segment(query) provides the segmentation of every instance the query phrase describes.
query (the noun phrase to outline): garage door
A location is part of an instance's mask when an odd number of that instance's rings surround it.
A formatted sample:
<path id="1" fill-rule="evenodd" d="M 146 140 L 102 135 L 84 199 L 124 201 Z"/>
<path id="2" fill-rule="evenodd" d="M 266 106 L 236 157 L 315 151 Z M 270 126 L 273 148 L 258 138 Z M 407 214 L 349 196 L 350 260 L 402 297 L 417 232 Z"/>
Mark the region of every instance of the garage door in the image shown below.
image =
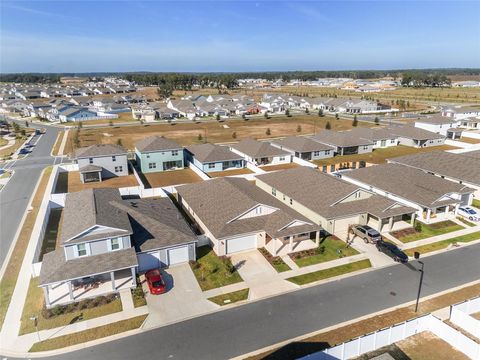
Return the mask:
<path id="1" fill-rule="evenodd" d="M 141 253 L 137 255 L 139 266 L 139 271 L 141 272 L 160 267 L 160 254 L 159 250 L 154 252 L 146 253 Z"/>
<path id="2" fill-rule="evenodd" d="M 461 197 L 461 205 L 464 205 L 462 206 L 468 205 L 469 200 L 470 198 L 470 194 L 463 194 Z"/>
<path id="3" fill-rule="evenodd" d="M 335 220 L 334 227 L 334 233 L 340 233 L 347 232 L 348 230 L 349 225 L 358 223 L 358 217 L 352 217 L 354 218 L 349 218 L 339 219 Z"/>
<path id="4" fill-rule="evenodd" d="M 256 242 L 257 238 L 256 235 L 250 235 L 246 236 L 235 238 L 230 239 L 226 241 L 226 253 L 229 254 L 237 252 L 256 248 Z"/>
<path id="5" fill-rule="evenodd" d="M 179 248 L 168 249 L 167 252 L 168 263 L 170 266 L 176 264 L 188 262 L 189 258 L 188 251 L 188 246 L 177 247 Z"/>

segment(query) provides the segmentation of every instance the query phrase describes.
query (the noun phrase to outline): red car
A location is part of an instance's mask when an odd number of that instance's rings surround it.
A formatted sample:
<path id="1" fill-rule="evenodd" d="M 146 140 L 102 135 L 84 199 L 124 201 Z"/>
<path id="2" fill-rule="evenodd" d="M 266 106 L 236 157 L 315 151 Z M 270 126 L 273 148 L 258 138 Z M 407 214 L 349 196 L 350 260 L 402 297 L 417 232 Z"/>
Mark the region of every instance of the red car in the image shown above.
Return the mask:
<path id="1" fill-rule="evenodd" d="M 153 269 L 146 272 L 145 275 L 150 292 L 153 295 L 161 294 L 165 292 L 166 290 L 166 286 L 161 274 L 160 270 L 156 269 Z"/>

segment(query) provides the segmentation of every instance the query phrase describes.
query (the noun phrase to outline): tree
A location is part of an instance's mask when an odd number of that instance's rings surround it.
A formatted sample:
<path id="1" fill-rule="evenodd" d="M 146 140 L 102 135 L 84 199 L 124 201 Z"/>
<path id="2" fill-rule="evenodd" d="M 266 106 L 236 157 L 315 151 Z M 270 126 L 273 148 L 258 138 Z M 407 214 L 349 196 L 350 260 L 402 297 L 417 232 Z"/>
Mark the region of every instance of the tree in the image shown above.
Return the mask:
<path id="1" fill-rule="evenodd" d="M 12 124 L 14 132 L 17 133 L 20 131 L 20 127 L 17 123 L 13 122 L 13 124 Z"/>
<path id="2" fill-rule="evenodd" d="M 21 129 L 20 133 L 21 133 L 22 136 L 25 136 L 26 134 L 26 130 L 25 129 Z"/>
<path id="3" fill-rule="evenodd" d="M 269 115 L 267 111 L 264 113 L 264 115 L 265 119 L 269 119 Z"/>
<path id="4" fill-rule="evenodd" d="M 157 91 L 158 96 L 162 99 L 166 99 L 170 97 L 172 95 L 174 88 L 172 84 L 168 82 L 169 83 L 165 83 L 159 84 Z"/>
<path id="5" fill-rule="evenodd" d="M 375 117 L 374 121 L 376 125 L 379 125 L 380 121 L 378 117 Z"/>
<path id="6" fill-rule="evenodd" d="M 286 109 L 285 111 L 285 115 L 288 117 L 292 116 L 290 114 L 290 113 L 289 109 Z"/>
<path id="7" fill-rule="evenodd" d="M 198 141 L 202 141 L 203 139 L 203 137 L 201 133 L 199 133 L 197 137 Z"/>
<path id="8" fill-rule="evenodd" d="M 247 120 L 248 120 L 246 115 L 244 112 L 242 115 L 242 119 Z"/>
<path id="9" fill-rule="evenodd" d="M 221 119 L 219 114 L 216 114 L 216 120 L 219 121 L 221 120 L 219 119 Z"/>
<path id="10" fill-rule="evenodd" d="M 357 127 L 358 125 L 357 115 L 354 115 L 352 125 L 353 127 Z"/>
<path id="11" fill-rule="evenodd" d="M 309 114 L 310 112 L 308 108 L 306 108 L 305 111 L 306 114 Z"/>
<path id="12" fill-rule="evenodd" d="M 83 123 L 81 120 L 78 124 L 78 128 L 81 129 L 83 127 Z"/>
<path id="13" fill-rule="evenodd" d="M 29 128 L 27 127 L 29 127 L 29 123 L 27 120 L 25 123 L 25 127 Z"/>
<path id="14" fill-rule="evenodd" d="M 318 114 L 319 117 L 324 117 L 324 113 L 322 109 L 319 109 Z"/>
<path id="15" fill-rule="evenodd" d="M 299 134 L 302 130 L 302 128 L 300 124 L 296 126 L 298 127 L 297 128 L 296 130 Z"/>
<path id="16" fill-rule="evenodd" d="M 232 133 L 232 138 L 235 139 L 237 138 L 237 133 L 235 132 Z"/>
<path id="17" fill-rule="evenodd" d="M 113 121 L 111 120 L 109 120 L 109 126 L 113 126 Z"/>
<path id="18" fill-rule="evenodd" d="M 271 135 L 271 131 L 270 128 L 267 128 L 266 131 L 266 135 L 269 136 Z"/>
<path id="19" fill-rule="evenodd" d="M 117 138 L 116 144 L 119 146 L 123 146 L 122 140 L 120 137 L 118 140 Z"/>
<path id="20" fill-rule="evenodd" d="M 339 118 L 339 117 L 338 113 L 335 113 L 335 119 L 338 120 Z"/>
<path id="21" fill-rule="evenodd" d="M 331 125 L 329 121 L 328 120 L 325 126 L 325 129 L 330 130 L 331 129 Z"/>

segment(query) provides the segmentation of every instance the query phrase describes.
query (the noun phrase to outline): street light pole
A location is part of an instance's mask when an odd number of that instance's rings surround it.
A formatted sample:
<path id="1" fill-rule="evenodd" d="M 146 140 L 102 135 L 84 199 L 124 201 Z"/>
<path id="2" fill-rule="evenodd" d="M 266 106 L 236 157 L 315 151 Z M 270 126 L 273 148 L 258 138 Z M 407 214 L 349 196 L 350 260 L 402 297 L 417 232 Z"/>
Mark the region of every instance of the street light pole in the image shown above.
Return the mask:
<path id="1" fill-rule="evenodd" d="M 33 321 L 35 326 L 38 339 L 39 343 L 41 341 L 38 328 L 38 317 L 35 315 L 34 315 L 30 317 L 30 321 L 31 320 Z"/>
<path id="2" fill-rule="evenodd" d="M 421 272 L 420 277 L 419 285 L 417 295 L 415 308 L 415 312 L 419 311 L 418 310 L 419 301 L 423 282 L 424 270 L 424 262 L 423 262 L 419 260 L 420 256 L 420 254 L 419 252 L 415 252 L 414 255 L 415 259 L 417 259 L 419 264 L 421 264 L 421 268 L 419 271 Z"/>

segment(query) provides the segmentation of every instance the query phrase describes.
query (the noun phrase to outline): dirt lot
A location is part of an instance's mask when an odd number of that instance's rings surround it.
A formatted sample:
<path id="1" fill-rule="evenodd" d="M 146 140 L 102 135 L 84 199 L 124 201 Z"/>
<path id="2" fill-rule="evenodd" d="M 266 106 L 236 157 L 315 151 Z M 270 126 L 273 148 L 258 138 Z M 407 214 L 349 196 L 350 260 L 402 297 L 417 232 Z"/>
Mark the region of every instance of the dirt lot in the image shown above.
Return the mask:
<path id="1" fill-rule="evenodd" d="M 299 165 L 296 163 L 289 163 L 287 164 L 271 165 L 261 166 L 260 168 L 263 170 L 268 172 L 273 171 L 289 169 L 298 167 Z"/>
<path id="2" fill-rule="evenodd" d="M 164 187 L 165 186 L 177 185 L 190 183 L 201 182 L 202 180 L 193 170 L 186 168 L 186 169 L 161 172 L 154 173 L 140 174 L 144 183 L 146 188 Z"/>
<path id="3" fill-rule="evenodd" d="M 254 173 L 252 171 L 247 168 L 242 168 L 244 169 L 234 169 L 222 171 L 214 172 L 209 172 L 208 175 L 209 176 L 212 178 L 223 177 L 248 174 Z"/>
<path id="4" fill-rule="evenodd" d="M 397 345 L 411 360 L 466 360 L 469 358 L 451 346 L 447 343 L 430 332 L 422 332 L 422 333 L 415 335 L 397 343 Z"/>
<path id="5" fill-rule="evenodd" d="M 470 138 L 466 137 L 462 137 L 459 141 L 471 144 L 476 144 L 480 143 L 480 139 Z"/>
<path id="6" fill-rule="evenodd" d="M 119 139 L 126 148 L 133 150 L 135 142 L 147 136 L 158 135 L 177 140 L 182 145 L 187 145 L 206 142 L 217 143 L 234 142 L 246 138 L 264 139 L 296 135 L 313 134 L 314 128 L 317 132 L 325 128 L 325 124 L 329 120 L 333 130 L 344 130 L 352 128 L 352 120 L 337 120 L 333 118 L 321 117 L 314 115 L 297 115 L 290 117 L 273 117 L 269 119 L 261 118 L 253 120 L 233 120 L 222 123 L 215 122 L 201 123 L 155 124 L 147 124 L 135 126 L 109 127 L 89 129 L 81 129 L 79 137 L 80 147 L 103 143 L 116 143 Z M 75 131 L 70 131 L 68 140 L 66 144 L 65 153 L 71 153 L 73 146 L 73 138 Z M 366 126 L 371 125 L 360 122 L 360 126 Z M 270 135 L 266 135 L 268 129 L 270 129 Z M 301 132 L 297 131 L 300 124 Z"/>
<path id="7" fill-rule="evenodd" d="M 96 182 L 88 183 L 83 184 L 80 179 L 80 175 L 78 171 L 74 171 L 72 172 L 64 172 L 60 173 L 58 179 L 56 187 L 53 193 L 60 193 L 75 192 L 87 189 L 94 188 L 117 188 L 135 186 L 139 185 L 134 175 L 132 174 L 125 176 L 117 177 L 106 179 L 100 182 Z"/>
<path id="8" fill-rule="evenodd" d="M 275 360 L 297 358 L 316 352 L 373 331 L 423 315 L 476 296 L 480 293 L 480 284 L 475 284 L 450 293 L 445 294 L 420 303 L 418 313 L 414 313 L 414 306 L 403 307 L 393 311 L 382 314 L 351 324 L 343 326 L 333 330 L 322 332 L 310 337 L 288 344 L 283 347 L 253 356 L 248 358 L 250 360 L 258 360 L 262 359 Z"/>

